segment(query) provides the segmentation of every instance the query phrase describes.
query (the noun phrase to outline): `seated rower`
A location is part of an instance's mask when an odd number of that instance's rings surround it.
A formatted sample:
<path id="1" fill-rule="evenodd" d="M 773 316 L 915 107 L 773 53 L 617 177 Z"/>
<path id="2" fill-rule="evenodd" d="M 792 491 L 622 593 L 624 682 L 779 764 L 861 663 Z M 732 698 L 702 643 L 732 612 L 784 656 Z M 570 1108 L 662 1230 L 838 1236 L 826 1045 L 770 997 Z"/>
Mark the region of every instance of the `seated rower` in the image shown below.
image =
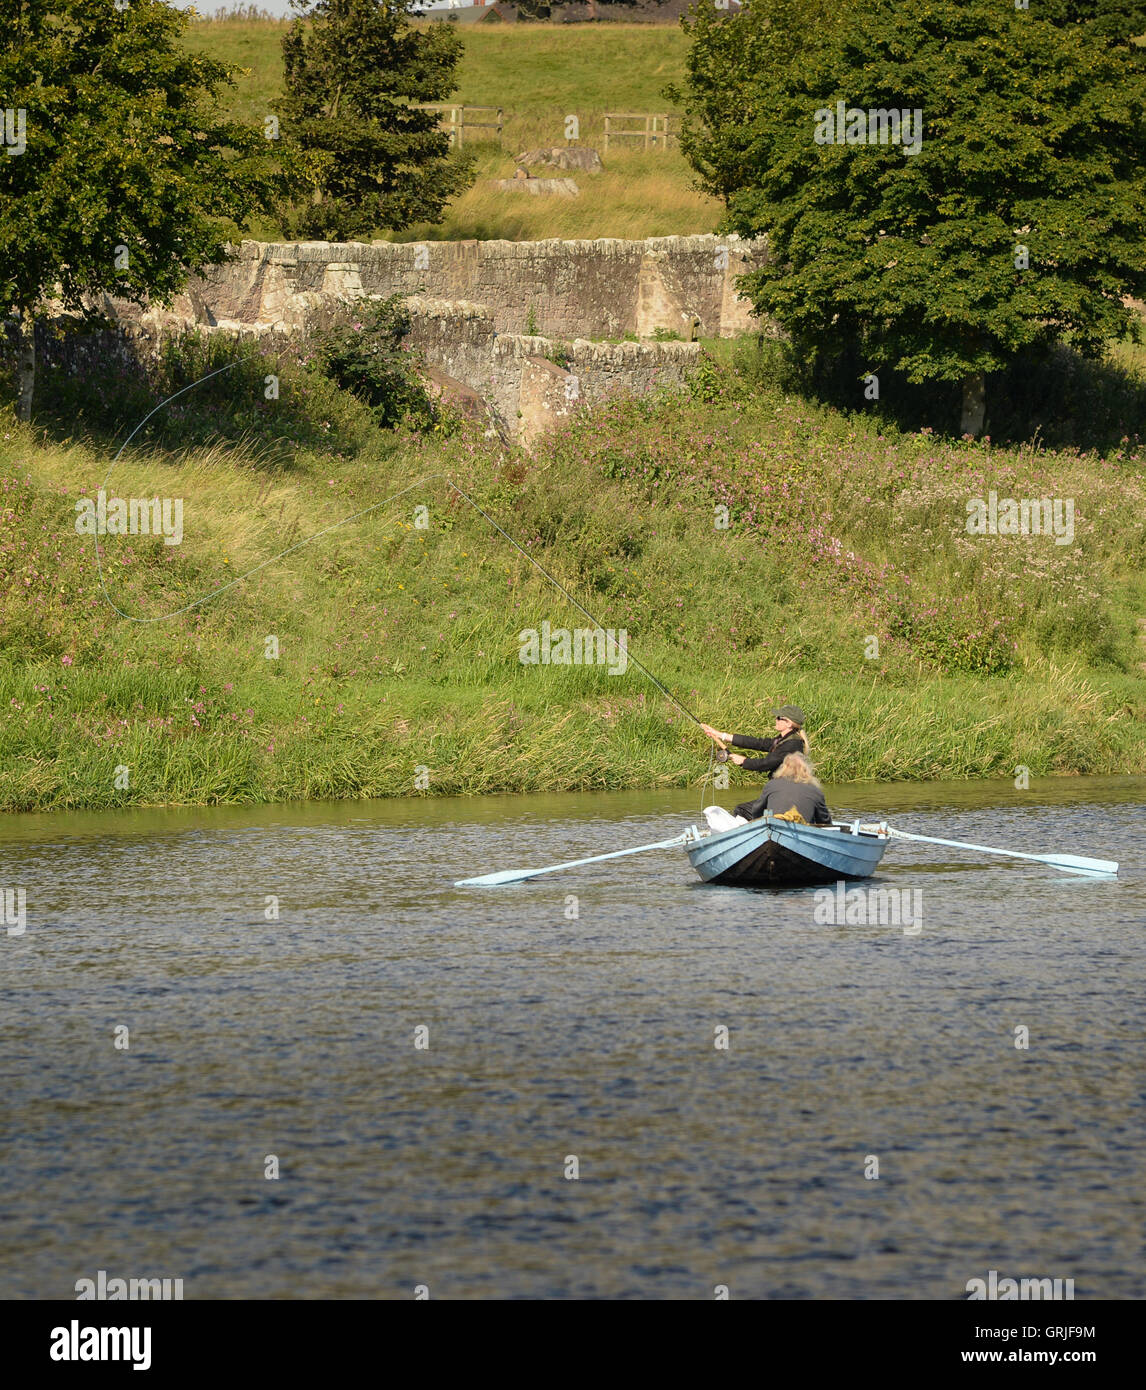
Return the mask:
<path id="1" fill-rule="evenodd" d="M 767 811 L 777 816 L 801 820 L 808 825 L 832 825 L 832 817 L 826 803 L 821 784 L 815 776 L 811 764 L 800 753 L 791 753 L 784 758 L 775 775 L 755 801 L 739 804 L 733 814 L 748 820 L 759 818 Z"/>

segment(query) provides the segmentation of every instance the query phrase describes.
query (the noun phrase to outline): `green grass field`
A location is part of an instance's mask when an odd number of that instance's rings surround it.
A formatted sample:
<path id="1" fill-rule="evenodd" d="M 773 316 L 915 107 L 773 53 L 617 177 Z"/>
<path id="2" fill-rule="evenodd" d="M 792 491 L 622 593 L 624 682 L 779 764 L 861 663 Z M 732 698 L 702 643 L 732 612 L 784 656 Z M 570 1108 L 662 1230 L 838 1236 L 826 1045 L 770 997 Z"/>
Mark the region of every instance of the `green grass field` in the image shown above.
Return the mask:
<path id="1" fill-rule="evenodd" d="M 489 180 L 512 177 L 515 155 L 530 148 L 564 145 L 566 117 L 578 116 L 581 144 L 601 150 L 605 112 L 666 112 L 663 86 L 683 77 L 686 35 L 676 26 L 613 25 L 484 27 L 461 29 L 466 47 L 454 100 L 461 104 L 504 108 L 503 144 L 468 144 L 478 156 L 476 184 L 452 204 L 440 225 L 406 228 L 397 239 L 532 239 L 680 235 L 713 231 L 722 204 L 693 188 L 693 172 L 675 149 L 648 152 L 611 146 L 603 173 L 576 175 L 581 195 L 575 199 L 533 197 L 490 189 Z M 241 70 L 225 104 L 233 116 L 258 125 L 275 110 L 282 82 L 281 39 L 286 26 L 272 21 L 225 20 L 199 22 L 190 27 L 188 43 Z M 274 228 L 263 222 L 252 229 L 260 237 L 274 236 Z"/>
<path id="2" fill-rule="evenodd" d="M 720 727 L 769 732 L 773 704 L 792 700 L 807 709 L 814 756 L 826 781 L 993 777 L 1146 771 L 1146 689 L 1136 625 L 1146 610 L 1146 490 L 1139 458 L 1001 449 L 911 433 L 809 404 L 726 369 L 687 397 L 612 405 L 525 459 L 467 432 L 422 438 L 377 432 L 355 400 L 285 372 L 276 444 L 231 439 L 187 451 L 154 443 L 124 457 L 108 484 L 112 496 L 183 498 L 185 540 L 175 548 L 154 537 L 105 537 L 101 586 L 91 538 L 74 533 L 76 493 L 93 494 L 106 473 L 113 446 L 40 439 L 9 421 L 0 425 L 0 629 L 0 808 L 8 810 L 697 784 L 707 769 L 707 741 L 638 670 L 521 662 L 522 631 L 588 623 L 515 549 L 433 475 L 448 473 L 607 628 L 627 631 L 629 648 L 692 712 Z M 965 502 L 994 488 L 1001 496 L 1074 498 L 1075 537 L 969 537 Z M 401 498 L 278 558 L 282 550 L 413 485 Z M 757 780 L 734 771 L 732 791 Z"/>

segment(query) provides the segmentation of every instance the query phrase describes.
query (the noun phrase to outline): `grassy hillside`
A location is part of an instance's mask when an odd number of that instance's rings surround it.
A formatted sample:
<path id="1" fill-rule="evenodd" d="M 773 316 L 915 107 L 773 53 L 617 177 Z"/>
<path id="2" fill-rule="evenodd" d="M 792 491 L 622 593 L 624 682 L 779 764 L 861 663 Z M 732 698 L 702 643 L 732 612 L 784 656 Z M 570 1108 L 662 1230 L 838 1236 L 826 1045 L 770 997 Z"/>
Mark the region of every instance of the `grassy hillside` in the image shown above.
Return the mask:
<path id="1" fill-rule="evenodd" d="M 0 767 L 0 808 L 9 809 L 415 794 L 420 768 L 429 793 L 640 787 L 695 783 L 707 767 L 706 740 L 633 666 L 614 676 L 601 667 L 522 664 L 520 631 L 587 625 L 559 593 L 441 481 L 417 481 L 448 473 L 608 628 L 627 630 L 631 651 L 692 711 L 720 727 L 768 732 L 773 703 L 794 700 L 809 712 L 814 754 L 827 780 L 1009 776 L 1022 763 L 1034 774 L 1146 772 L 1146 691 L 1135 627 L 1146 609 L 1146 496 L 1141 457 L 1009 450 L 895 432 L 867 416 L 843 416 L 758 384 L 746 370 L 707 368 L 689 397 L 616 405 L 555 438 L 531 461 L 466 432 L 421 437 L 377 432 L 364 406 L 288 364 L 273 421 L 238 412 L 235 401 L 262 381 L 259 361 L 230 381 L 231 400 L 184 398 L 174 437 L 215 429 L 217 444 L 180 451 L 157 434 L 115 466 L 111 495 L 184 499 L 184 543 L 169 547 L 156 537 L 104 537 L 102 591 L 92 539 L 74 534 L 75 499 L 104 480 L 113 448 L 38 438 L 9 422 L 0 426 Z M 999 496 L 1075 498 L 1075 536 L 1068 546 L 1047 537 L 972 537 L 965 532 L 966 501 L 995 489 Z M 402 497 L 276 559 L 284 549 L 406 488 Z M 758 780 L 734 771 L 733 788 Z"/>
<path id="2" fill-rule="evenodd" d="M 462 28 L 465 51 L 454 98 L 459 104 L 501 106 L 506 114 L 503 145 L 473 145 L 478 157 L 476 184 L 450 207 L 442 224 L 407 228 L 399 239 L 639 237 L 712 231 L 722 204 L 692 188 L 693 172 L 675 149 L 648 153 L 611 146 L 603 173 L 576 175 L 581 192 L 577 199 L 533 197 L 489 189 L 489 180 L 513 176 L 513 156 L 527 149 L 565 144 L 565 119 L 576 114 L 580 123 L 580 143 L 601 150 L 604 112 L 664 112 L 670 108 L 661 94 L 665 84 L 683 77 L 686 36 L 676 27 L 613 25 Z M 276 109 L 282 81 L 281 40 L 286 25 L 266 20 L 218 20 L 193 24 L 187 42 L 242 70 L 226 102 L 235 116 L 256 125 Z M 258 225 L 256 235 L 273 236 L 270 225 Z"/>

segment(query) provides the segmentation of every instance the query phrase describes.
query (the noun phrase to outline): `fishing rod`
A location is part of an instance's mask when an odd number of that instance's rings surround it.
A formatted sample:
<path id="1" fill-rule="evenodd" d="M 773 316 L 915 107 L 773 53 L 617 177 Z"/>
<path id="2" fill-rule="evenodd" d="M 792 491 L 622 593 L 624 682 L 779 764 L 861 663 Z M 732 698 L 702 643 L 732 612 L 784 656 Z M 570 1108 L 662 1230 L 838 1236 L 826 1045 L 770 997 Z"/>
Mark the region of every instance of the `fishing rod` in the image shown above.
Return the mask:
<path id="1" fill-rule="evenodd" d="M 602 629 L 602 624 L 555 578 L 486 512 L 445 475 L 432 475 L 436 477 L 446 477 L 447 484 L 466 501 L 526 559 L 563 594 L 566 599 L 593 624 L 596 629 Z M 626 646 L 626 655 L 661 692 L 697 725 L 701 725 L 702 721 L 682 704 L 648 669 Z"/>

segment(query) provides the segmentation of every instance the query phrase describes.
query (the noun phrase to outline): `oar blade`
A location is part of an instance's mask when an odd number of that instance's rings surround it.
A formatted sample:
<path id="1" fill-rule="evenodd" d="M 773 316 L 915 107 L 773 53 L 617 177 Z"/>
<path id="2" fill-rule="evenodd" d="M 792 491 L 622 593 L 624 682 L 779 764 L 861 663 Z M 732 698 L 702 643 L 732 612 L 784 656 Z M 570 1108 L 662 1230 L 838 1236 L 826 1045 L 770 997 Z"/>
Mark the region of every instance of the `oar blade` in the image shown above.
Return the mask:
<path id="1" fill-rule="evenodd" d="M 1110 861 L 1067 855 L 1045 855 L 1036 857 L 1043 862 L 1065 872 L 1096 876 L 1116 876 L 1120 865 L 1116 861 Z"/>
<path id="2" fill-rule="evenodd" d="M 1092 876 L 1116 876 L 1119 866 L 1118 862 L 1064 854 L 1042 855 L 932 837 L 904 831 L 889 826 L 886 831 L 894 838 L 902 839 L 985 853 L 995 854 L 1043 863 L 1062 871 Z"/>
<path id="3" fill-rule="evenodd" d="M 471 886 L 496 886 L 523 881 L 539 871 L 535 870 L 506 870 L 455 882 L 454 887 Z"/>

